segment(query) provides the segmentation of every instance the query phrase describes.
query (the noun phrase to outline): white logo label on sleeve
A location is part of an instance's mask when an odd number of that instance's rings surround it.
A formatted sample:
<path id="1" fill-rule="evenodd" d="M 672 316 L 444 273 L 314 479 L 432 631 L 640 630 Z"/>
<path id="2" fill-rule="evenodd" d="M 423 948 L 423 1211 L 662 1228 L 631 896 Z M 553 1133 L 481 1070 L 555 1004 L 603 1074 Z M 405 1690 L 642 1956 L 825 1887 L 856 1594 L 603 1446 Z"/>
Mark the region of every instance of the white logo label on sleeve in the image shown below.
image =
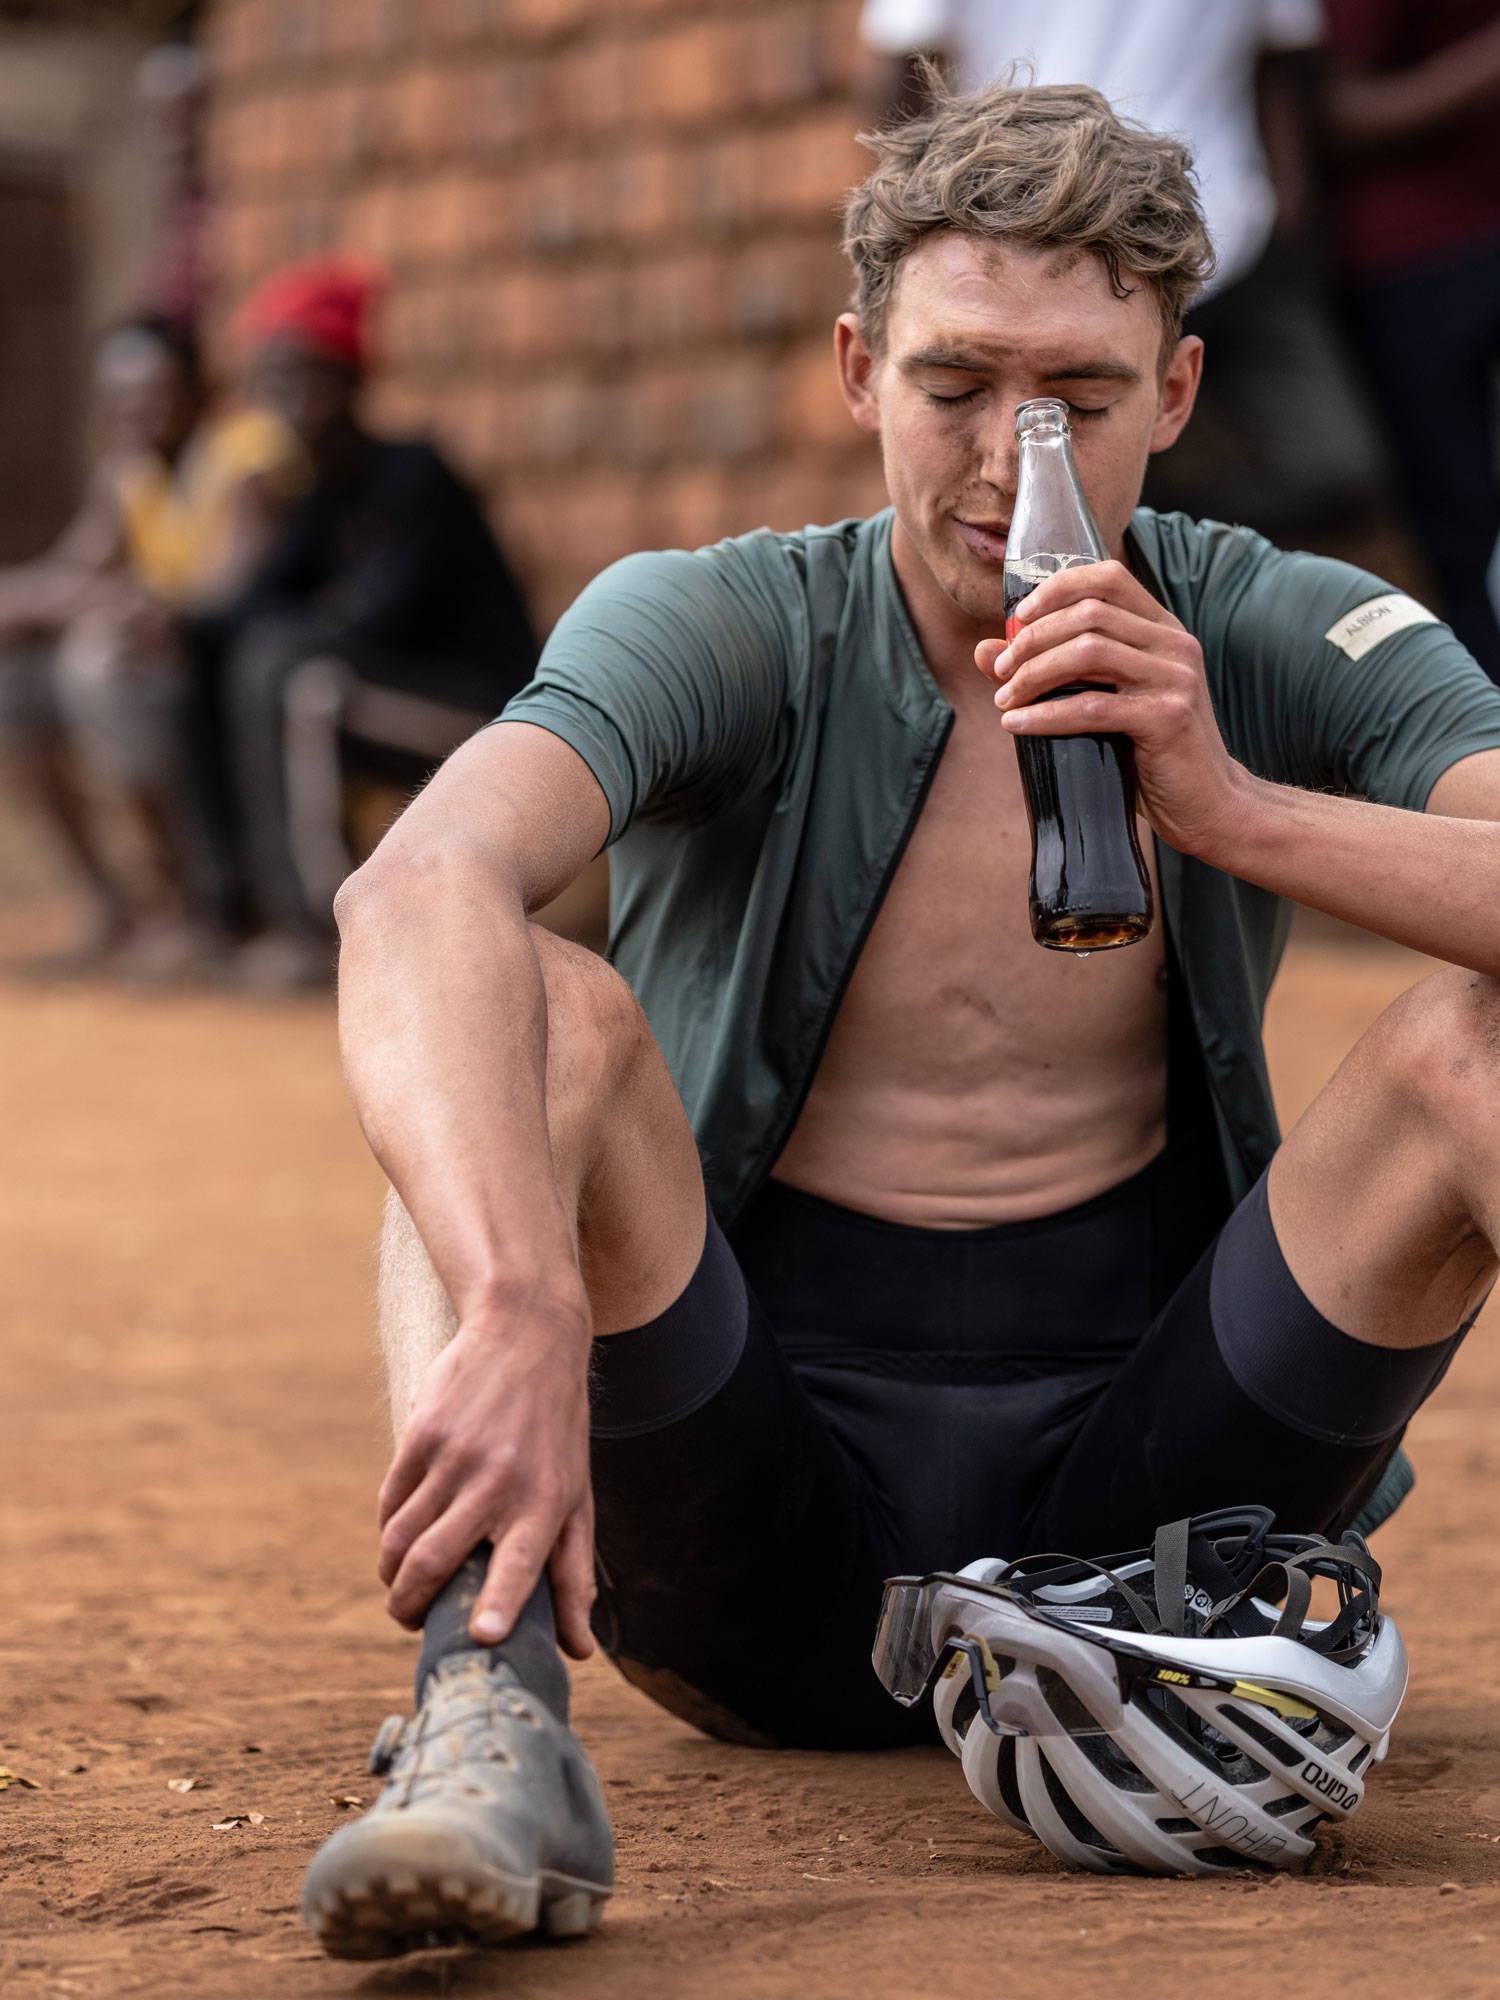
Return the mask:
<path id="1" fill-rule="evenodd" d="M 1323 636 L 1355 662 L 1389 636 L 1416 625 L 1438 621 L 1434 613 L 1409 596 L 1394 592 L 1367 601 L 1332 626 Z"/>

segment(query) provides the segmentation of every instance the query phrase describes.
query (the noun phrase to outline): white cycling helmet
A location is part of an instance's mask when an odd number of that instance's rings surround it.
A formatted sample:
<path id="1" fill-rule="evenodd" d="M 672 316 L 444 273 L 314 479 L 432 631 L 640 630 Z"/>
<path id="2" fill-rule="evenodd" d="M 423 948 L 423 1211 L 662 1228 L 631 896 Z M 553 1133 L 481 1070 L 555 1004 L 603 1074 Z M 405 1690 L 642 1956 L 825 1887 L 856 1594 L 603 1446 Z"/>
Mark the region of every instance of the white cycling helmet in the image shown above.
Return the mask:
<path id="1" fill-rule="evenodd" d="M 882 1683 L 907 1706 L 932 1691 L 938 1725 L 976 1797 L 998 1818 L 1037 1837 L 1064 1862 L 1096 1872 L 1212 1873 L 1253 1864 L 1289 1866 L 1313 1853 L 1313 1829 L 1325 1818 L 1347 1819 L 1362 1801 L 1367 1767 L 1381 1759 L 1408 1680 L 1405 1651 L 1394 1622 L 1378 1613 L 1379 1566 L 1352 1530 L 1339 1542 L 1273 1533 L 1270 1510 L 1247 1506 L 1160 1529 L 1152 1548 L 1096 1562 L 1049 1555 L 888 1582 L 873 1658 Z M 1336 1584 L 1339 1609 L 1327 1622 L 1307 1618 L 1314 1577 Z"/>

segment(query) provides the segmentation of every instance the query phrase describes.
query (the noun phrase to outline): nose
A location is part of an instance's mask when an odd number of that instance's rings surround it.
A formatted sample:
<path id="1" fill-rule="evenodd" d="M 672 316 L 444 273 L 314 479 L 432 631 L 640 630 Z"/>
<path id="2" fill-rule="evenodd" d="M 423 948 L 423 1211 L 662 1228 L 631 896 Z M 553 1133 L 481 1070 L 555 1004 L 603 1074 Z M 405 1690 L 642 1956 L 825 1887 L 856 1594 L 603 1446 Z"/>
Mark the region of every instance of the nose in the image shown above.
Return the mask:
<path id="1" fill-rule="evenodd" d="M 1018 448 L 1015 436 L 1015 402 L 997 399 L 996 404 L 986 411 L 983 431 L 980 438 L 980 478 L 1008 500 L 1014 497 L 1018 476 Z"/>

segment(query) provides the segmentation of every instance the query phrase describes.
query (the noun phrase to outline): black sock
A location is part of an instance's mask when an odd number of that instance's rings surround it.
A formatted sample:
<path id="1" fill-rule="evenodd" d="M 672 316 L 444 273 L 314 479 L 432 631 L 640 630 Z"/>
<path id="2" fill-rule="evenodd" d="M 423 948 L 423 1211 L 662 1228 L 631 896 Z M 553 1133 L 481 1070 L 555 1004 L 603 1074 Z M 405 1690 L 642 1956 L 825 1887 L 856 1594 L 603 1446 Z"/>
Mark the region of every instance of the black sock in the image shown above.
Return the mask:
<path id="1" fill-rule="evenodd" d="M 422 1646 L 415 1677 L 416 1699 L 420 1705 L 427 1677 L 441 1660 L 462 1652 L 484 1652 L 492 1665 L 506 1664 L 515 1674 L 520 1685 L 542 1702 L 561 1723 L 569 1722 L 569 1680 L 557 1644 L 550 1583 L 544 1572 L 507 1638 L 495 1646 L 477 1647 L 468 1630 L 468 1621 L 485 1577 L 493 1547 L 488 1542 L 478 1545 L 432 1603 L 424 1621 Z"/>

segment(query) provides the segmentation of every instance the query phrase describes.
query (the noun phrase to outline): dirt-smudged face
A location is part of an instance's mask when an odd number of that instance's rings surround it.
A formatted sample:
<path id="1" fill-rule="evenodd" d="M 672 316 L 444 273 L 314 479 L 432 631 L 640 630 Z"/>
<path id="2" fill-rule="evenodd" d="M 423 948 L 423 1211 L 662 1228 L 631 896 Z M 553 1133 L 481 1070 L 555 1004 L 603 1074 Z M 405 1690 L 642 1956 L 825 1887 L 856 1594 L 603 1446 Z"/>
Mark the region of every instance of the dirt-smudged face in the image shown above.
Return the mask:
<path id="1" fill-rule="evenodd" d="M 1117 556 L 1142 487 L 1148 456 L 1172 444 L 1189 416 L 1201 366 L 1202 342 L 1184 338 L 1162 368 L 1162 330 L 1152 290 L 1137 284 L 1126 298 L 1116 296 L 1103 263 L 1093 254 L 1008 245 L 950 231 L 925 238 L 903 261 L 896 276 L 880 356 L 869 353 L 854 314 L 843 315 L 837 333 L 842 386 L 855 420 L 880 439 L 887 483 L 896 514 L 892 558 L 919 629 L 968 643 L 997 630 L 1005 543 L 1016 487 L 1015 409 L 1028 398 L 1053 395 L 1068 402 L 1079 474 L 1108 548 Z"/>

